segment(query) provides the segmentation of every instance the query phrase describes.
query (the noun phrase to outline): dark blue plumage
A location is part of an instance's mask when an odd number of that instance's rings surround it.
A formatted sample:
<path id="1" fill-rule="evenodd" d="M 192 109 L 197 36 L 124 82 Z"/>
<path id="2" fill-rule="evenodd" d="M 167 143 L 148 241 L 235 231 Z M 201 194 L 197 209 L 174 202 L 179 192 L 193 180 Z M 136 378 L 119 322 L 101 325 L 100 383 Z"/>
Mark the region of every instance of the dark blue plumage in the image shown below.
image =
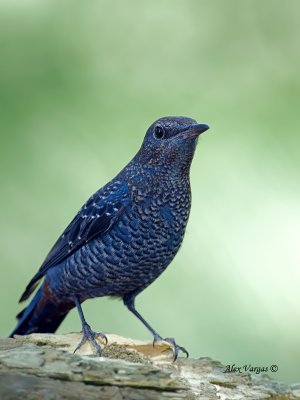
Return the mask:
<path id="1" fill-rule="evenodd" d="M 26 300 L 35 289 L 40 279 L 44 277 L 44 281 L 29 306 L 18 315 L 19 321 L 11 335 L 38 332 L 54 332 L 69 311 L 76 305 L 83 325 L 83 338 L 78 347 L 88 338 L 100 353 L 101 348 L 94 338 L 99 335 L 106 339 L 104 334 L 95 334 L 86 322 L 81 309 L 81 303 L 88 298 L 104 296 L 117 296 L 123 298 L 124 303 L 146 326 L 154 334 L 154 341 L 162 339 L 136 310 L 134 304 L 135 297 L 161 274 L 173 259 L 181 245 L 189 215 L 191 199 L 189 172 L 199 134 L 208 129 L 207 125 L 197 124 L 195 120 L 183 117 L 166 117 L 158 120 L 151 125 L 147 132 L 140 150 L 129 164 L 110 182 L 92 196 L 81 209 L 52 248 L 37 274 L 32 278 L 20 300 Z M 174 339 L 167 339 L 173 346 L 175 360 L 179 350 L 187 351 L 175 343 Z"/>

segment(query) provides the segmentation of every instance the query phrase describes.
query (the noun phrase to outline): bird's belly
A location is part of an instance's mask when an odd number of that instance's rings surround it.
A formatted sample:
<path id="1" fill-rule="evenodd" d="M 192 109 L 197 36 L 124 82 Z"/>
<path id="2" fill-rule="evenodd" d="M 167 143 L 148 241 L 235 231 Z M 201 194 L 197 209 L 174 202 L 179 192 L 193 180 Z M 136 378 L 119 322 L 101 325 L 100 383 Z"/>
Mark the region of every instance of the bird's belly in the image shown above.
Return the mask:
<path id="1" fill-rule="evenodd" d="M 122 296 L 127 293 L 138 290 L 142 290 L 150 284 L 165 270 L 176 254 L 182 242 L 188 215 L 183 219 L 181 215 L 171 214 L 166 206 L 159 214 L 146 212 L 141 215 L 130 212 L 130 216 L 125 214 L 118 224 L 102 236 L 91 241 L 70 257 L 62 269 L 63 275 L 59 271 L 59 276 L 56 280 L 58 291 L 71 296 L 78 295 L 88 298 L 109 295 Z"/>
<path id="2" fill-rule="evenodd" d="M 97 243 L 95 243 L 95 249 L 98 248 L 99 252 L 105 255 L 105 260 L 101 267 L 105 272 L 105 278 L 107 286 L 112 288 L 113 291 L 118 290 L 121 295 L 137 289 L 146 287 L 151 283 L 162 273 L 172 260 L 176 254 L 181 244 L 185 229 L 186 221 L 179 218 L 175 215 L 171 217 L 167 212 L 166 207 L 160 215 L 148 215 L 144 213 L 144 218 L 138 218 L 132 219 L 132 212 L 130 218 L 125 216 L 118 225 L 118 229 L 114 229 Z"/>

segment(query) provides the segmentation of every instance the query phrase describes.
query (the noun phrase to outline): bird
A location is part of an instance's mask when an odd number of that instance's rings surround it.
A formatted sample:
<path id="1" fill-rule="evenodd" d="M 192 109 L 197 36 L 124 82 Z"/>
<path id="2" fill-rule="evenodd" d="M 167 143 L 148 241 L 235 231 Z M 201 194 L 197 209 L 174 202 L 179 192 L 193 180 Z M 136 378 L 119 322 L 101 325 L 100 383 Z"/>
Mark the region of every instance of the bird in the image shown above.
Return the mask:
<path id="1" fill-rule="evenodd" d="M 157 341 L 167 341 L 172 348 L 175 362 L 181 350 L 188 357 L 188 351 L 171 337 L 163 339 L 142 316 L 135 307 L 135 298 L 165 270 L 174 258 L 182 243 L 190 212 L 191 202 L 190 169 L 199 136 L 210 127 L 205 124 L 200 124 L 192 118 L 174 116 L 159 118 L 148 128 L 141 146 L 131 161 L 109 182 L 89 198 L 55 243 L 38 271 L 33 277 L 18 302 L 26 301 L 36 291 L 29 305 L 17 315 L 17 324 L 10 336 L 34 333 L 54 333 L 71 309 L 77 307 L 82 327 L 82 338 L 75 350 L 76 352 L 86 341 L 90 342 L 99 356 L 108 337 L 102 332 L 95 332 L 86 321 L 81 304 L 88 299 L 106 296 L 121 298 L 124 304 L 144 325 L 153 334 L 153 347 Z M 102 339 L 99 345 L 98 337 Z"/>

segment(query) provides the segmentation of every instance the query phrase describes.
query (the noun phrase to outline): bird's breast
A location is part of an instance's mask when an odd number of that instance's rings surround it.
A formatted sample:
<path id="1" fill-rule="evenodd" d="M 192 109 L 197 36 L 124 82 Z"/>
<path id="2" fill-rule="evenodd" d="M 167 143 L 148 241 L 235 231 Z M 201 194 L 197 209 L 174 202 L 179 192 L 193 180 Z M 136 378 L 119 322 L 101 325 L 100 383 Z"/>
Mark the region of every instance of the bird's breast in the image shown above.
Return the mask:
<path id="1" fill-rule="evenodd" d="M 165 245 L 168 250 L 174 246 L 174 249 L 180 245 L 188 219 L 191 202 L 191 197 L 188 183 L 184 185 L 174 185 L 171 187 L 167 185 L 161 185 L 153 186 L 150 191 L 138 189 L 133 191 L 132 202 L 132 208 L 130 214 L 131 218 L 137 221 L 138 228 L 149 241 L 158 242 L 161 246 Z"/>

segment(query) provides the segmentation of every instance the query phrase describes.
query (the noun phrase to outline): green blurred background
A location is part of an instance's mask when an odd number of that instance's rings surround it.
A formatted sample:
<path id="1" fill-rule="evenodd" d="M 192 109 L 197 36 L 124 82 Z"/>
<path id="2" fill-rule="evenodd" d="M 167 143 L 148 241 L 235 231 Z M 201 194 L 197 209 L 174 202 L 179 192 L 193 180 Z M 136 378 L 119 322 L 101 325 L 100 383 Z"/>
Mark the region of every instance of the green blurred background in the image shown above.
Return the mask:
<path id="1" fill-rule="evenodd" d="M 174 336 L 179 344 L 186 346 L 194 357 L 209 356 L 228 364 L 263 366 L 278 365 L 279 371 L 271 377 L 288 382 L 300 381 L 300 352 L 299 339 L 300 317 L 299 265 L 300 257 L 299 148 L 300 45 L 300 1 L 254 0 L 201 1 L 197 0 L 70 1 L 2 0 L 0 8 L 0 32 L 1 216 L 1 278 L 0 285 L 1 319 L 0 334 L 6 336 L 15 324 L 15 315 L 21 308 L 17 301 L 26 284 L 36 271 L 54 242 L 85 200 L 119 171 L 137 151 L 147 128 L 155 119 L 167 115 L 187 115 L 211 126 L 211 130 L 204 134 L 197 149 L 191 172 L 193 205 L 183 247 L 169 269 L 137 299 L 137 308 L 163 336 Z M 84 309 L 87 320 L 96 329 L 142 339 L 151 339 L 150 335 L 138 320 L 129 313 L 120 302 L 103 298 L 85 302 Z M 79 331 L 81 326 L 74 310 L 60 327 L 60 332 Z"/>

